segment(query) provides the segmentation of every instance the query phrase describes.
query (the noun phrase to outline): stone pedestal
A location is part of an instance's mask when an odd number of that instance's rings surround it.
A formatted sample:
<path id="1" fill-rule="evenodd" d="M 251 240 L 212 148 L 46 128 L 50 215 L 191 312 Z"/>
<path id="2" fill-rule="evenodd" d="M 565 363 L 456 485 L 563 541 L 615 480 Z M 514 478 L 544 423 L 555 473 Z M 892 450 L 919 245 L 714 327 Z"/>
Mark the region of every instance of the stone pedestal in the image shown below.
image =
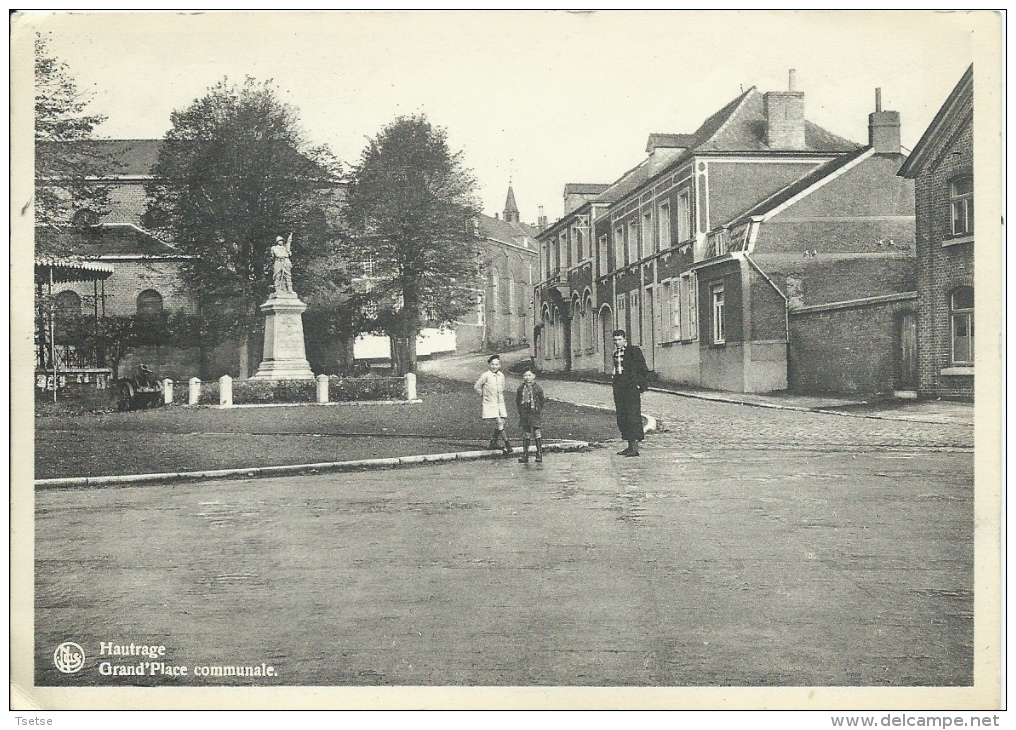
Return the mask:
<path id="1" fill-rule="evenodd" d="M 256 373 L 250 380 L 312 380 L 314 376 L 307 361 L 302 321 L 302 313 L 308 308 L 295 293 L 273 293 L 260 308 L 265 315 L 265 328 L 263 358 Z"/>

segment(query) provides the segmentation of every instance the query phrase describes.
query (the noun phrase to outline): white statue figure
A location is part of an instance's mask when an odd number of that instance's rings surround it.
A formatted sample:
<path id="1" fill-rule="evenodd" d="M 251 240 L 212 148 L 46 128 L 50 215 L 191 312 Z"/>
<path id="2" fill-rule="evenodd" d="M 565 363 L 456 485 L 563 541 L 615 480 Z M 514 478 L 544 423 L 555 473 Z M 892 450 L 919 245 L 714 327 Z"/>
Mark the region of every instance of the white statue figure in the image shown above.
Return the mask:
<path id="1" fill-rule="evenodd" d="M 273 256 L 273 282 L 275 292 L 293 293 L 291 254 L 291 249 L 293 234 L 291 232 L 285 242 L 281 236 L 277 236 L 275 244 L 270 248 Z"/>

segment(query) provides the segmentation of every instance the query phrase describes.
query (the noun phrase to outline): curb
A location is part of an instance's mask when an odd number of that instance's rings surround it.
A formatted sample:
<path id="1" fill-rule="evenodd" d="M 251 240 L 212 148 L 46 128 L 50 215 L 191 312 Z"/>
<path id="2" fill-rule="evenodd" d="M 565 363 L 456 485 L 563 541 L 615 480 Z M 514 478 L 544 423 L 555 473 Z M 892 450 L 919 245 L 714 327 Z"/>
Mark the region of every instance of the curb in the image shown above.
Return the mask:
<path id="1" fill-rule="evenodd" d="M 421 398 L 409 400 L 353 401 L 331 401 L 326 403 L 310 402 L 274 403 L 234 404 L 229 405 L 213 404 L 172 404 L 185 408 L 201 408 L 225 410 L 252 408 L 267 408 L 313 406 L 329 407 L 340 406 L 366 406 L 389 405 L 401 406 L 423 403 Z"/>
<path id="2" fill-rule="evenodd" d="M 45 479 L 34 480 L 35 489 L 56 489 L 196 481 L 237 478 L 250 478 L 372 470 L 412 466 L 428 463 L 490 459 L 494 460 L 503 458 L 499 451 L 479 450 L 468 451 L 321 463 L 265 467 L 228 469 L 188 472 Z M 583 451 L 590 448 L 589 441 L 563 440 L 544 445 L 544 451 L 562 453 Z"/>
<path id="3" fill-rule="evenodd" d="M 816 413 L 835 416 L 876 420 L 915 422 L 939 425 L 971 425 L 957 421 L 935 420 L 910 416 L 895 416 L 857 413 L 851 413 L 833 409 L 837 405 L 818 407 L 808 407 L 749 401 L 727 396 L 698 393 L 658 387 L 650 386 L 649 391 L 695 399 L 745 406 L 806 413 Z M 572 382 L 578 382 L 602 385 L 609 385 L 596 380 L 582 378 Z M 858 404 L 858 402 L 849 402 L 841 405 L 845 406 Z M 596 408 L 599 407 L 586 404 L 575 404 Z"/>
<path id="4" fill-rule="evenodd" d="M 643 413 L 642 416 L 644 423 L 643 429 L 645 433 L 649 433 L 658 432 L 659 428 L 659 420 L 653 416 Z M 568 401 L 557 398 L 548 398 L 548 400 L 554 400 L 576 406 L 611 412 L 615 412 L 614 407 Z"/>
<path id="5" fill-rule="evenodd" d="M 650 391 L 703 400 L 746 406 L 807 413 L 813 413 L 843 417 L 903 422 L 914 422 L 938 425 L 971 425 L 960 422 L 936 420 L 910 416 L 896 416 L 845 412 L 841 410 L 833 410 L 838 406 L 809 407 L 785 405 L 741 400 L 729 397 L 708 395 L 655 387 L 649 387 Z M 842 406 L 856 405 L 858 403 L 851 402 L 842 404 Z"/>

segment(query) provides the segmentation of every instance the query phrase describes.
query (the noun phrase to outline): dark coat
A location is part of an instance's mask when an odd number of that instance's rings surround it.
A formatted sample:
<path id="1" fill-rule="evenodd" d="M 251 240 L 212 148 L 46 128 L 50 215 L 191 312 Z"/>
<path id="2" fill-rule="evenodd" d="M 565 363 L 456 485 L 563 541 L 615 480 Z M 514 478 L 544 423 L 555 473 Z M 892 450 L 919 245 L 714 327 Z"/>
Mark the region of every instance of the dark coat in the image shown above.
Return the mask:
<path id="1" fill-rule="evenodd" d="M 637 345 L 627 344 L 624 349 L 624 372 L 615 379 L 631 385 L 644 392 L 648 387 L 649 370 L 641 349 Z M 611 362 L 613 362 L 613 353 L 611 353 Z"/>
<path id="2" fill-rule="evenodd" d="M 546 398 L 542 387 L 537 383 L 533 383 L 533 403 L 531 407 L 528 403 L 524 404 L 522 401 L 524 389 L 524 384 L 519 386 L 516 393 L 516 404 L 520 419 L 520 425 L 524 431 L 541 427 L 541 416 L 546 402 Z"/>
<path id="3" fill-rule="evenodd" d="M 643 354 L 640 348 L 634 345 L 627 344 L 624 351 L 624 373 L 613 376 L 613 393 L 618 427 L 624 440 L 639 441 L 644 440 L 644 431 L 641 410 L 641 393 L 647 389 L 649 371 Z"/>

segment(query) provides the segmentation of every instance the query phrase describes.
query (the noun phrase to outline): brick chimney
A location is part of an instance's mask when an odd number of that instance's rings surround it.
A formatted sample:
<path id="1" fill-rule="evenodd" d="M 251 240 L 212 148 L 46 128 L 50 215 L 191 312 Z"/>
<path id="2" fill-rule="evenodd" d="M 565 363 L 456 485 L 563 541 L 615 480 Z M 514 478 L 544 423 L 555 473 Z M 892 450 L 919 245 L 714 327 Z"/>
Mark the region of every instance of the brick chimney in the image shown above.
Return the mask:
<path id="1" fill-rule="evenodd" d="M 803 92 L 795 91 L 796 71 L 792 68 L 789 73 L 788 92 L 767 92 L 763 98 L 766 127 L 766 143 L 772 150 L 802 150 L 806 148 L 805 136 L 804 97 Z"/>
<path id="2" fill-rule="evenodd" d="M 537 228 L 541 231 L 546 230 L 548 224 L 547 217 L 544 213 L 544 208 L 541 204 L 539 207 L 538 205 L 539 212 L 537 222 Z"/>
<path id="3" fill-rule="evenodd" d="M 901 125 L 899 111 L 882 111 L 881 89 L 876 87 L 876 100 L 875 111 L 869 115 L 869 144 L 877 154 L 893 154 L 897 155 L 901 153 Z"/>

